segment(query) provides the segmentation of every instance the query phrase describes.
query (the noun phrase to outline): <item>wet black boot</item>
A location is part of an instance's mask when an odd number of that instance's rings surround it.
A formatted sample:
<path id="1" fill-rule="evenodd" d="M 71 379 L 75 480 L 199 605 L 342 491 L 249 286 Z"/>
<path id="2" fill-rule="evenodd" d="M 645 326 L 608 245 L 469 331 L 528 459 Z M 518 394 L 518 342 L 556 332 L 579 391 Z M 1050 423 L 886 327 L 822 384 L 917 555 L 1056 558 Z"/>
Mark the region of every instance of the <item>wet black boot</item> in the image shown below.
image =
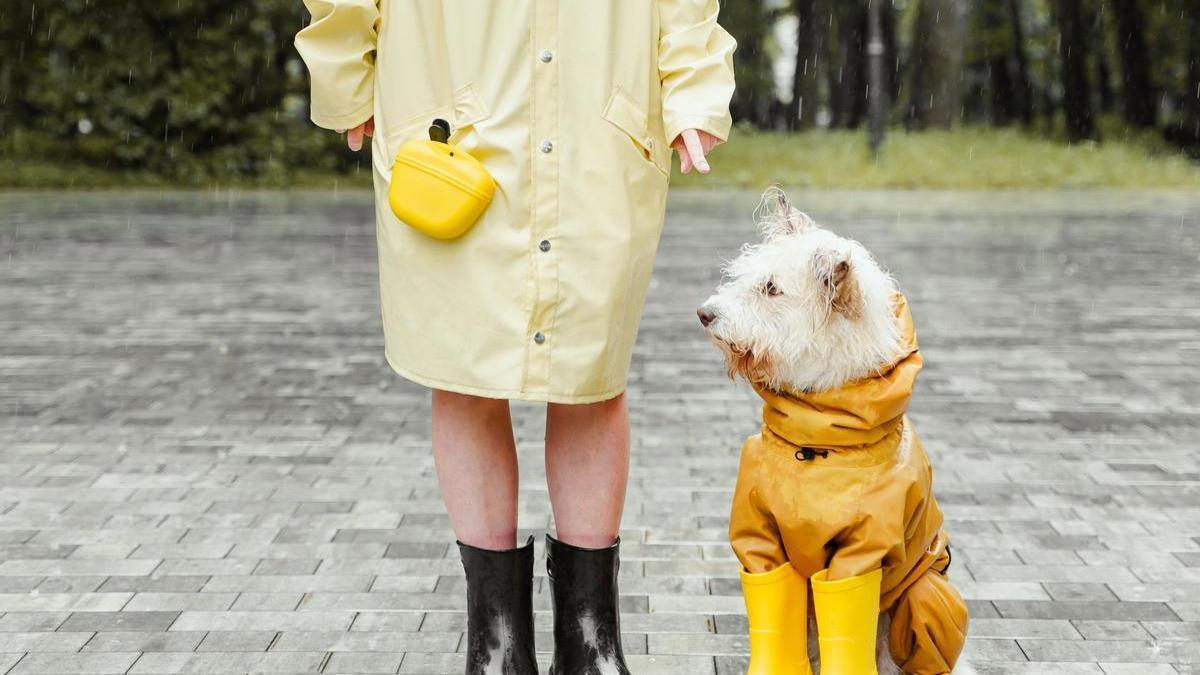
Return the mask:
<path id="1" fill-rule="evenodd" d="M 531 536 L 524 547 L 501 551 L 492 551 L 458 543 L 467 581 L 467 652 L 466 675 L 500 674 L 505 675 L 536 675 L 538 671 L 535 652 L 532 605 L 532 592 L 534 549 Z"/>
<path id="2" fill-rule="evenodd" d="M 549 675 L 629 675 L 621 644 L 618 591 L 619 539 L 610 547 L 602 549 L 586 549 L 563 543 L 547 535 L 547 564 L 553 596 L 555 649 Z"/>

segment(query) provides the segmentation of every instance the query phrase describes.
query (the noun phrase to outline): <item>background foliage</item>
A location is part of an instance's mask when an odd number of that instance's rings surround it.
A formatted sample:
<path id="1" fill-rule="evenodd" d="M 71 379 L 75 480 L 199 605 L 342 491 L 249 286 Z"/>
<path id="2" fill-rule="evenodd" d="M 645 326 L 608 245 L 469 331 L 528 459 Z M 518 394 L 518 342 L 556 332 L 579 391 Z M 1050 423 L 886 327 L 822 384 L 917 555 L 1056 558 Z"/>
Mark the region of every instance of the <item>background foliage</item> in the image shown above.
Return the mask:
<path id="1" fill-rule="evenodd" d="M 1200 3 L 1196 0 L 730 0 L 723 5 L 722 22 L 740 41 L 736 59 L 739 87 L 732 107 L 744 136 L 754 129 L 772 132 L 764 148 L 788 141 L 777 132 L 831 137 L 798 144 L 815 151 L 844 152 L 847 137 L 829 133 L 866 126 L 868 90 L 867 11 L 881 11 L 887 121 L 893 134 L 965 126 L 963 133 L 983 134 L 983 127 L 1011 127 L 1041 142 L 1131 142 L 1151 154 L 1166 154 L 1171 146 L 1200 154 Z M 109 184 L 108 176 L 134 176 L 139 183 L 207 184 L 232 181 L 278 185 L 305 183 L 305 176 L 364 173 L 365 160 L 347 151 L 339 137 L 314 128 L 307 120 L 307 74 L 293 47 L 293 35 L 308 19 L 299 0 L 5 0 L 0 5 L 0 184 Z M 948 148 L 973 145 L 958 134 Z"/>
<path id="2" fill-rule="evenodd" d="M 302 24 L 301 4 L 293 0 L 58 0 L 53 1 L 5 0 L 0 6 L 0 88 L 6 101 L 0 108 L 0 127 L 4 150 L 22 155 L 55 155 L 67 161 L 120 170 L 136 170 L 186 182 L 200 182 L 221 176 L 282 176 L 301 168 L 338 169 L 348 163 L 336 136 L 318 132 L 306 121 L 305 76 L 292 45 L 294 34 Z"/>

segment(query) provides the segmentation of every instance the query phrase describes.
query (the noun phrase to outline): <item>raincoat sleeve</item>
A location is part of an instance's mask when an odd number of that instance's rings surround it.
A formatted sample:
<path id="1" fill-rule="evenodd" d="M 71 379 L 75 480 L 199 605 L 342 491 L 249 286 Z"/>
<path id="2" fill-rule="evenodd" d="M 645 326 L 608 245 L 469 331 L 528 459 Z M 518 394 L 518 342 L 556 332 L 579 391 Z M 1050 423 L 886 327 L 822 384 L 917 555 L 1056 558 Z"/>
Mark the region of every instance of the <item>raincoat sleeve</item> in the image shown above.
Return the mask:
<path id="1" fill-rule="evenodd" d="M 737 41 L 717 23 L 718 0 L 658 0 L 660 27 L 658 58 L 659 75 L 662 85 L 664 131 L 668 140 L 672 141 L 683 131 L 690 128 L 698 129 L 724 140 L 728 138 L 732 122 L 728 105 L 734 91 L 734 74 L 732 60 Z"/>
<path id="2" fill-rule="evenodd" d="M 373 115 L 376 42 L 380 15 L 378 0 L 303 0 L 312 17 L 312 22 L 296 35 L 296 47 L 310 71 L 311 93 L 311 118 L 316 125 L 327 129 L 342 130 L 353 128 L 367 121 Z"/>

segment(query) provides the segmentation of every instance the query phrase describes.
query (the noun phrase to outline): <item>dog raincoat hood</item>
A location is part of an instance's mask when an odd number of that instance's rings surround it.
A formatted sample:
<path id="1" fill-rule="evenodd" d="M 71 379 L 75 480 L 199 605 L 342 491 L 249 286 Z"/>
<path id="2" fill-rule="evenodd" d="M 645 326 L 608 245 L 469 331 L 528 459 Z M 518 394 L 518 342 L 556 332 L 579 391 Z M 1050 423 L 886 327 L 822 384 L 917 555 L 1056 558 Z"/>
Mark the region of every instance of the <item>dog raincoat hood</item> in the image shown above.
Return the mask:
<path id="1" fill-rule="evenodd" d="M 902 354 L 896 361 L 882 369 L 878 375 L 851 382 L 835 389 L 817 392 L 797 392 L 779 393 L 760 387 L 755 388 L 765 402 L 763 414 L 764 424 L 774 433 L 796 446 L 831 450 L 860 449 L 877 444 L 895 432 L 903 419 L 917 375 L 923 364 L 918 348 L 913 321 L 905 297 L 897 293 L 895 311 L 902 338 Z"/>

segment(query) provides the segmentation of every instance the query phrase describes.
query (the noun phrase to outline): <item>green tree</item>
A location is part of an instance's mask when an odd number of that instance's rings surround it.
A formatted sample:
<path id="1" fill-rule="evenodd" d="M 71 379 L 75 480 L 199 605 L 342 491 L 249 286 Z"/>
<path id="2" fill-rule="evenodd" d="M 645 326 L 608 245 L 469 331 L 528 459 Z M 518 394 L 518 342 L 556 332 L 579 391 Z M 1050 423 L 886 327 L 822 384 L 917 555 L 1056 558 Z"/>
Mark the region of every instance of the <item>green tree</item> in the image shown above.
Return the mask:
<path id="1" fill-rule="evenodd" d="M 340 155 L 304 120 L 303 77 L 292 44 L 301 14 L 293 0 L 259 0 L 251 4 L 232 0 L 192 0 L 188 2 L 133 0 L 123 3 L 69 0 L 48 3 L 31 0 L 7 0 L 3 30 L 23 34 L 23 78 L 7 90 L 19 98 L 18 121 L 31 138 L 77 161 L 123 169 L 147 170 L 178 179 L 202 181 L 215 176 L 285 173 L 298 165 L 336 165 Z"/>

